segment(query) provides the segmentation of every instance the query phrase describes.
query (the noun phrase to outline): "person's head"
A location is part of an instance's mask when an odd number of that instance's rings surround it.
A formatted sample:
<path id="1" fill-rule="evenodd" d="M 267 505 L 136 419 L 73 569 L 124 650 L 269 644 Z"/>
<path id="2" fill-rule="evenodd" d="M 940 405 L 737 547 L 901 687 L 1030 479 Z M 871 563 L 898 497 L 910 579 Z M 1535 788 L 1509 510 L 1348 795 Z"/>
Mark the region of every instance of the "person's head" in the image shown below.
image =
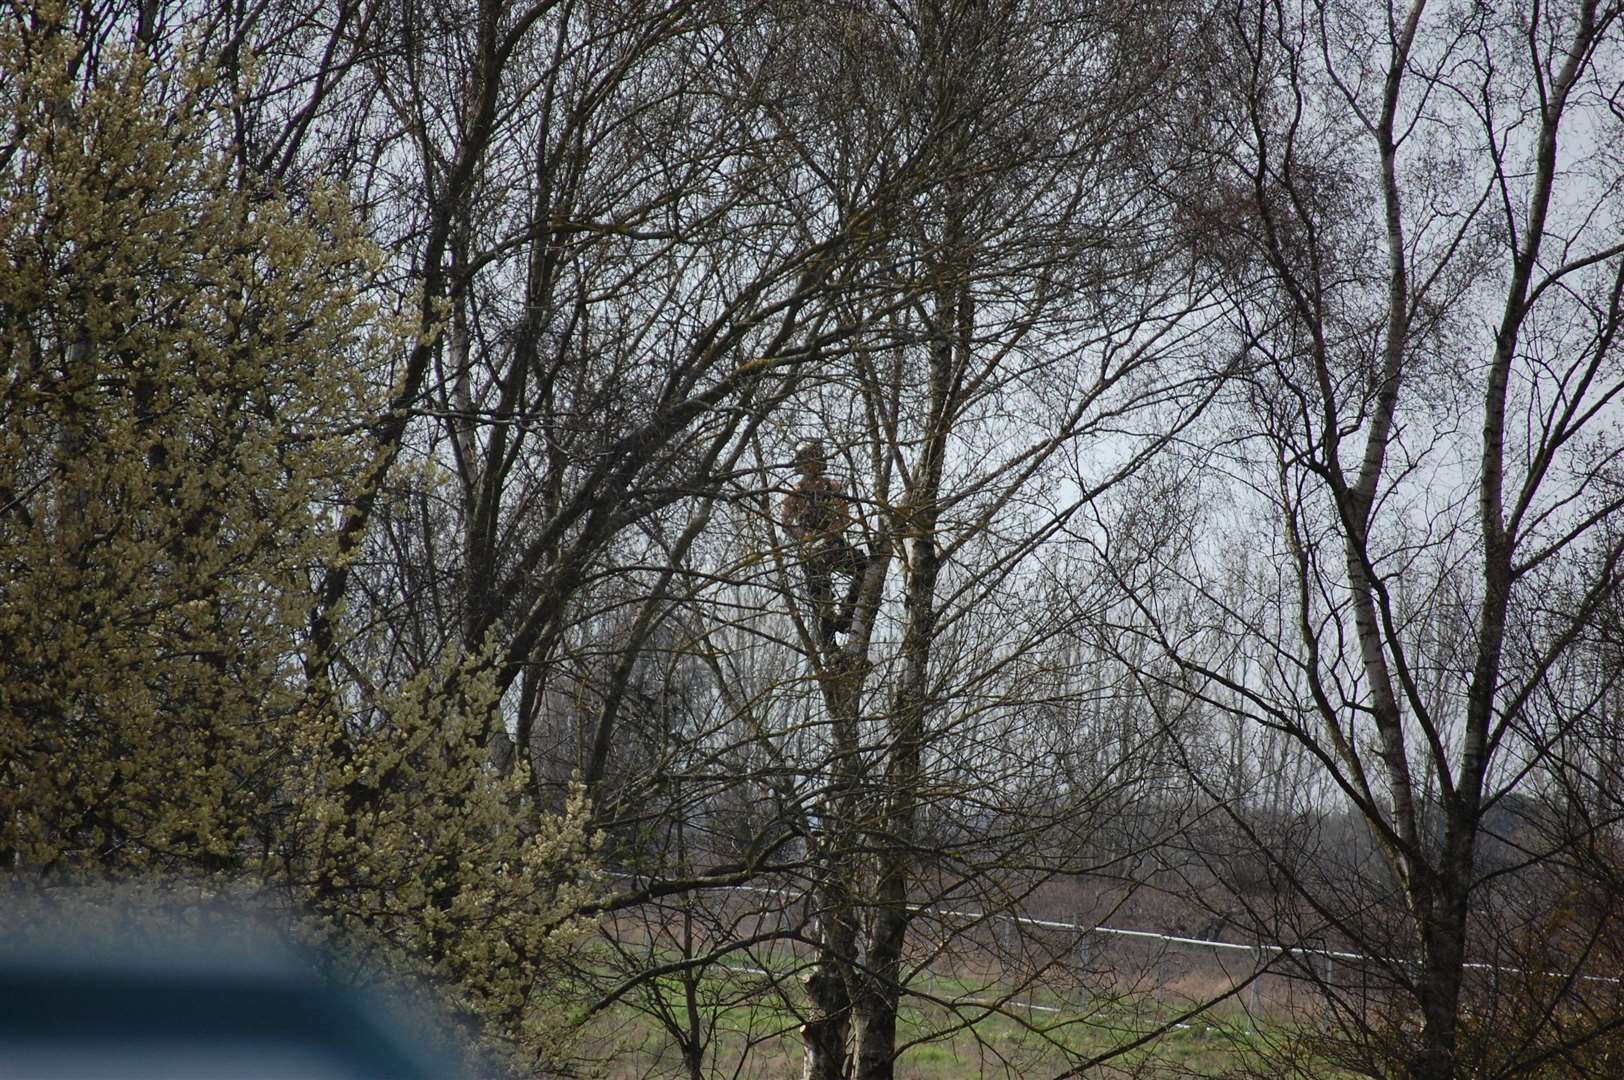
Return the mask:
<path id="1" fill-rule="evenodd" d="M 803 474 L 817 474 L 822 472 L 827 462 L 827 453 L 823 442 L 818 439 L 811 439 L 800 444 L 795 451 L 794 463 Z"/>

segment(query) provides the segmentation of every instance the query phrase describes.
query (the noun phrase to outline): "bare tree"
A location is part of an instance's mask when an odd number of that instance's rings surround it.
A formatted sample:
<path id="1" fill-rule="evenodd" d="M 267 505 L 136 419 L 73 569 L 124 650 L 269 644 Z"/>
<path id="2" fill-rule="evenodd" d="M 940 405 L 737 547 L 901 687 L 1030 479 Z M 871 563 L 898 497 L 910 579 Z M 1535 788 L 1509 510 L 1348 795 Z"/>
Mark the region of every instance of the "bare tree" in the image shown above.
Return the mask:
<path id="1" fill-rule="evenodd" d="M 1245 579 L 1224 576 L 1220 549 L 1192 553 L 1189 577 L 1207 612 L 1182 627 L 1157 619 L 1157 638 L 1210 704 L 1296 743 L 1372 841 L 1340 867 L 1238 808 L 1234 818 L 1278 870 L 1290 924 L 1368 954 L 1373 996 L 1324 985 L 1340 1037 L 1323 1051 L 1363 1074 L 1426 1077 L 1510 1075 L 1559 1061 L 1591 1076 L 1581 1045 L 1612 1032 L 1620 1020 L 1588 983 L 1617 927 L 1611 904 L 1562 910 L 1574 932 L 1553 930 L 1548 890 L 1590 892 L 1613 819 L 1605 815 L 1555 829 L 1577 800 L 1564 790 L 1534 816 L 1516 808 L 1573 769 L 1577 744 L 1604 726 L 1618 671 L 1593 663 L 1592 630 L 1617 603 L 1621 545 L 1618 334 L 1624 251 L 1620 243 L 1619 6 L 1605 3 L 1458 6 L 1416 2 L 1379 9 L 1247 2 L 1228 6 L 1224 42 L 1231 74 L 1210 144 L 1187 175 L 1189 215 L 1233 281 L 1237 328 L 1252 361 L 1231 402 L 1232 422 L 1216 435 L 1238 512 L 1211 517 L 1211 530 L 1253 554 Z"/>
<path id="2" fill-rule="evenodd" d="M 1054 657 L 1041 646 L 1056 628 L 1030 590 L 1041 550 L 1190 422 L 1209 394 L 1211 367 L 1185 325 L 1201 289 L 1171 252 L 1176 225 L 1148 167 L 1138 174 L 1113 153 L 1144 145 L 1149 83 L 1163 77 L 1119 24 L 1062 19 L 1042 7 L 925 4 L 907 18 L 861 8 L 841 9 L 794 27 L 808 60 L 828 72 L 832 99 L 776 106 L 831 203 L 850 204 L 864 191 L 884 191 L 861 247 L 849 251 L 835 315 L 854 329 L 848 342 L 785 407 L 795 420 L 774 455 L 765 439 L 754 484 L 728 511 L 749 544 L 727 576 L 754 573 L 782 599 L 755 615 L 748 599 L 704 615 L 772 637 L 790 629 L 817 700 L 791 709 L 754 694 L 732 687 L 730 706 L 748 711 L 769 760 L 789 763 L 791 824 L 802 833 L 816 957 L 807 975 L 806 1075 L 816 1077 L 893 1075 L 899 1006 L 928 949 L 910 935 L 922 900 L 1005 908 L 1069 865 L 1071 845 L 1045 857 L 1041 837 L 1080 832 L 1106 800 L 1038 801 L 1041 709 L 1021 688 Z M 849 629 L 826 617 L 810 556 L 774 528 L 784 458 L 801 436 L 825 440 L 854 518 L 856 601 Z M 986 931 L 985 927 L 934 927 L 950 939 Z M 1018 613 L 1016 624 L 1000 633 L 996 613 Z M 870 285 L 869 266 L 890 276 Z"/>

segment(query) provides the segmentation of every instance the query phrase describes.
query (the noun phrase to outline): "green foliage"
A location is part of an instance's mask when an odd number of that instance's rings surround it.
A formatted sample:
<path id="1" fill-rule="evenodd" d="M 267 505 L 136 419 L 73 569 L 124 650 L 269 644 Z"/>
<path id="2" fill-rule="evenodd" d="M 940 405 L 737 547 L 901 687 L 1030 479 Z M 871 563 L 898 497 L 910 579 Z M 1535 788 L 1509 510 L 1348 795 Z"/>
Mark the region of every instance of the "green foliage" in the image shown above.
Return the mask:
<path id="1" fill-rule="evenodd" d="M 86 75 L 82 43 L 65 32 L 0 31 L 0 67 L 13 74 L 2 123 L 13 133 L 0 193 L 0 342 L 6 374 L 0 400 L 0 714 L 4 719 L 8 847 L 22 864 L 173 868 L 178 864 L 232 862 L 255 835 L 255 812 L 273 790 L 266 759 L 289 734 L 291 670 L 311 572 L 327 552 L 326 512 L 361 450 L 347 431 L 369 399 L 361 379 L 380 351 L 354 287 L 371 256 L 334 198 L 322 198 L 303 210 L 238 189 L 228 155 L 209 146 L 211 112 L 185 61 L 160 71 L 138 54 L 108 58 Z"/>
<path id="2" fill-rule="evenodd" d="M 585 793 L 577 788 L 560 816 L 535 815 L 527 799 L 528 777 L 522 765 L 503 778 L 487 765 L 481 736 L 498 698 L 488 668 L 470 660 L 443 663 L 419 674 L 380 708 L 383 719 L 348 738 L 334 738 L 337 725 L 318 718 L 302 744 L 316 749 L 298 768 L 298 814 L 289 824 L 278 875 L 298 881 L 324 927 L 348 945 L 386 957 L 411 957 L 417 973 L 455 988 L 455 1006 L 523 1058 L 549 1057 L 572 1035 L 569 1010 L 559 1006 L 557 959 L 568 956 L 592 926 L 571 914 L 590 900 L 597 887 L 589 869 L 597 838 L 589 834 Z"/>
<path id="3" fill-rule="evenodd" d="M 156 872 L 261 888 L 386 962 L 452 986 L 457 1003 L 529 1054 L 544 1053 L 554 1037 L 534 999 L 549 962 L 584 931 L 569 914 L 584 899 L 591 846 L 581 797 L 555 817 L 526 800 L 523 769 L 501 778 L 484 761 L 483 739 L 498 706 L 493 688 L 464 665 L 448 663 L 360 705 L 305 679 L 314 585 L 335 557 L 335 528 L 369 452 L 365 432 L 400 328 L 364 298 L 379 259 L 337 194 L 315 191 L 295 200 L 244 183 L 208 63 L 183 51 L 161 68 L 139 53 L 94 52 L 44 14 L 34 25 L 0 24 L 0 293 L 0 867 L 52 882 Z"/>

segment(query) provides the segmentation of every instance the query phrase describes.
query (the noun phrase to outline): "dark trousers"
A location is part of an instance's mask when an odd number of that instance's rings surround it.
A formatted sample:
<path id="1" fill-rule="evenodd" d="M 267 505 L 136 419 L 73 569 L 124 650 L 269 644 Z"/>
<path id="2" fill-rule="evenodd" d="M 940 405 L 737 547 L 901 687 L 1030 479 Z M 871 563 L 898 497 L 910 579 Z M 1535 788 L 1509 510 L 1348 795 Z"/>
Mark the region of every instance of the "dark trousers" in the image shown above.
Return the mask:
<path id="1" fill-rule="evenodd" d="M 841 536 L 828 536 L 806 546 L 803 563 L 811 595 L 823 637 L 828 641 L 837 633 L 847 633 L 851 627 L 867 561 L 862 551 Z M 835 604 L 833 579 L 836 574 L 850 575 L 850 581 L 842 605 L 837 609 Z"/>

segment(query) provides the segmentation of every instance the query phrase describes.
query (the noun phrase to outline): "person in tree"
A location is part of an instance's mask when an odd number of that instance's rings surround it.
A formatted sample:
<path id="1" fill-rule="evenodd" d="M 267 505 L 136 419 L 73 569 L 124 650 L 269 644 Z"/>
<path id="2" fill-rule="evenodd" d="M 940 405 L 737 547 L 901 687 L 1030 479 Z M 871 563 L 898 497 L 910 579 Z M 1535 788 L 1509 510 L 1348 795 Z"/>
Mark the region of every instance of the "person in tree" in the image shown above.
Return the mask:
<path id="1" fill-rule="evenodd" d="M 825 641 L 850 630 L 867 560 L 861 551 L 845 537 L 852 523 L 848 500 L 841 484 L 826 474 L 827 454 L 822 441 L 813 439 L 799 445 L 793 460 L 802 478 L 783 500 L 782 523 L 787 533 L 799 543 L 803 567 Z M 843 603 L 836 609 L 833 580 L 835 574 L 851 576 Z"/>

